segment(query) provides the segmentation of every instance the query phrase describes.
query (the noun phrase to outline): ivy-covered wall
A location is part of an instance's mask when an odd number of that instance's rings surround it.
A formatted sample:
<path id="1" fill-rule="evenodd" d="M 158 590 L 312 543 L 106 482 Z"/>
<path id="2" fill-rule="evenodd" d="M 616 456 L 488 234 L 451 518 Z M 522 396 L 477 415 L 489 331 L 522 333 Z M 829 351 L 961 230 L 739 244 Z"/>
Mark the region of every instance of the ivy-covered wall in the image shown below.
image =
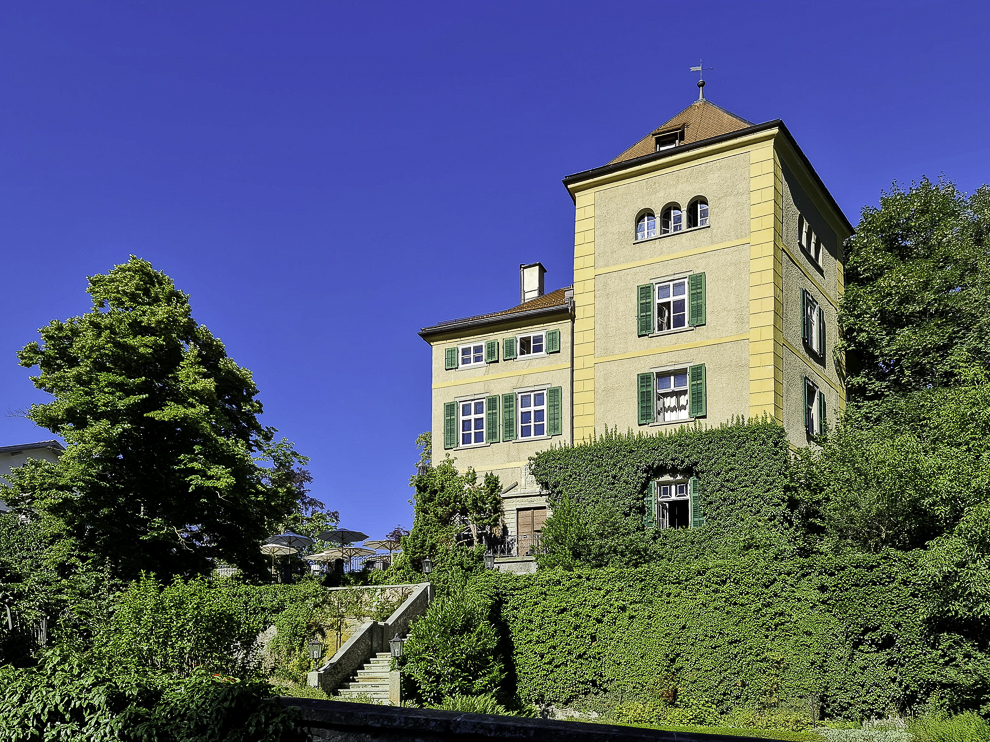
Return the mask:
<path id="1" fill-rule="evenodd" d="M 606 433 L 593 441 L 570 446 L 556 446 L 531 458 L 531 472 L 551 500 L 554 512 L 545 526 L 543 541 L 549 553 L 540 559 L 540 566 L 626 566 L 647 564 L 670 550 L 708 553 L 714 543 L 783 533 L 788 520 L 787 485 L 791 455 L 783 428 L 768 420 L 745 423 L 741 420 L 714 428 L 680 428 L 668 434 L 653 435 Z M 699 479 L 700 507 L 706 525 L 698 529 L 657 529 L 644 524 L 649 481 L 665 475 Z"/>
<path id="2" fill-rule="evenodd" d="M 780 553 L 766 552 L 726 559 L 669 561 L 634 569 L 545 570 L 525 576 L 498 575 L 501 617 L 511 649 L 517 692 L 524 701 L 570 705 L 635 700 L 687 707 L 702 706 L 724 713 L 741 709 L 789 709 L 852 720 L 925 709 L 930 702 L 963 709 L 979 692 L 954 665 L 951 656 L 976 656 L 962 637 L 931 633 L 925 624 L 923 592 L 914 577 L 915 555 L 894 552 L 791 559 Z"/>
<path id="3" fill-rule="evenodd" d="M 512 650 L 511 676 L 521 699 L 531 702 L 576 705 L 634 701 L 728 713 L 742 709 L 786 709 L 833 718 L 857 719 L 936 709 L 979 709 L 990 695 L 990 666 L 985 639 L 937 628 L 933 605 L 918 567 L 921 552 L 888 550 L 869 554 L 814 540 L 795 517 L 792 457 L 783 429 L 766 420 L 730 423 L 714 429 L 689 428 L 655 436 L 607 434 L 591 442 L 551 449 L 530 460 L 534 476 L 549 495 L 554 511 L 545 526 L 539 572 L 527 576 L 487 575 L 475 580 L 498 603 L 504 635 Z M 649 481 L 666 475 L 699 479 L 703 526 L 662 530 L 643 521 Z"/>

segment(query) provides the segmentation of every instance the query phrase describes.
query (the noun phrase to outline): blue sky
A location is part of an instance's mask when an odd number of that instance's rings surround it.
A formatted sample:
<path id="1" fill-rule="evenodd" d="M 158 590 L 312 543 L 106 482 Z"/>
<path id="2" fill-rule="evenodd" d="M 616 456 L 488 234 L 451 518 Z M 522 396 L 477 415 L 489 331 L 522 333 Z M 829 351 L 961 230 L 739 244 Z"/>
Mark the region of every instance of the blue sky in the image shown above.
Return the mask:
<path id="1" fill-rule="evenodd" d="M 411 526 L 408 480 L 417 456 L 413 439 L 431 423 L 429 350 L 416 331 L 437 321 L 507 308 L 518 301 L 518 264 L 540 260 L 548 268 L 547 290 L 570 284 L 574 213 L 561 177 L 603 164 L 696 98 L 696 76 L 687 69 L 705 59 L 708 99 L 753 122 L 782 118 L 852 222 L 891 184 L 944 174 L 967 192 L 990 180 L 988 5 L 972 2 L 559 2 L 441 3 L 241 2 L 3 3 L 0 12 L 0 446 L 51 437 L 16 412 L 45 399 L 13 355 L 47 322 L 87 311 L 86 276 L 105 271 L 134 254 L 149 260 L 191 295 L 194 316 L 224 341 L 231 357 L 255 373 L 265 418 L 312 460 L 313 494 L 342 513 L 342 525 L 380 537 L 397 523 Z"/>

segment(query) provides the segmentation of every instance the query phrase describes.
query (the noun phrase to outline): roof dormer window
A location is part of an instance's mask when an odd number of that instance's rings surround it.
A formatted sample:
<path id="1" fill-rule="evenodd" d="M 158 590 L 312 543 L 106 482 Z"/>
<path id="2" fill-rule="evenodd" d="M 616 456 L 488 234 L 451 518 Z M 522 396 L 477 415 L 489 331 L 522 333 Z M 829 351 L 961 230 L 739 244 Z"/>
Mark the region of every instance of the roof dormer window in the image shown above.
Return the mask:
<path id="1" fill-rule="evenodd" d="M 683 139 L 684 129 L 682 127 L 672 131 L 662 132 L 654 136 L 655 144 L 655 151 L 659 151 L 675 147 L 681 143 Z"/>

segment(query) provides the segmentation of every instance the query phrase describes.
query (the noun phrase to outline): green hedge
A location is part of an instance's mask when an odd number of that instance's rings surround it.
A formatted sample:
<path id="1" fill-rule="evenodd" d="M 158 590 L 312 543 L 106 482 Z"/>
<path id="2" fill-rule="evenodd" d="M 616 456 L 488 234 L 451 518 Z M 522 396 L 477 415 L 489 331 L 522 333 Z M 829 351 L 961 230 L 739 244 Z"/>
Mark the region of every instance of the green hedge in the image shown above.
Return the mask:
<path id="1" fill-rule="evenodd" d="M 709 554 L 713 542 L 738 541 L 756 541 L 761 545 L 787 531 L 790 518 L 787 487 L 791 454 L 783 428 L 769 420 L 745 423 L 739 420 L 714 428 L 682 428 L 667 434 L 652 435 L 607 433 L 592 441 L 570 446 L 556 446 L 531 458 L 531 471 L 554 505 L 554 514 L 548 519 L 542 539 L 549 552 L 540 559 L 540 566 L 631 566 L 648 564 L 672 549 L 696 555 Z M 697 529 L 657 529 L 644 526 L 645 498 L 649 481 L 665 474 L 699 478 L 705 527 Z"/>
<path id="2" fill-rule="evenodd" d="M 917 555 L 889 552 L 878 555 L 853 554 L 796 559 L 785 553 L 766 552 L 721 559 L 668 560 L 637 569 L 545 570 L 532 575 L 487 577 L 498 581 L 502 620 L 507 628 L 519 696 L 525 702 L 561 704 L 638 701 L 688 708 L 710 708 L 720 714 L 740 709 L 790 708 L 837 718 L 857 719 L 922 709 L 930 700 L 961 708 L 986 690 L 972 687 L 972 676 L 946 664 L 947 650 L 983 657 L 959 636 L 933 635 L 925 626 L 922 589 L 914 578 Z"/>
<path id="3" fill-rule="evenodd" d="M 268 684 L 242 681 L 197 670 L 191 677 L 179 679 L 172 675 L 141 673 L 112 673 L 95 669 L 82 660 L 67 654 L 53 654 L 38 668 L 16 669 L 8 665 L 0 668 L 0 742 L 104 742 L 296 742 L 303 738 L 293 709 L 283 707 Z"/>

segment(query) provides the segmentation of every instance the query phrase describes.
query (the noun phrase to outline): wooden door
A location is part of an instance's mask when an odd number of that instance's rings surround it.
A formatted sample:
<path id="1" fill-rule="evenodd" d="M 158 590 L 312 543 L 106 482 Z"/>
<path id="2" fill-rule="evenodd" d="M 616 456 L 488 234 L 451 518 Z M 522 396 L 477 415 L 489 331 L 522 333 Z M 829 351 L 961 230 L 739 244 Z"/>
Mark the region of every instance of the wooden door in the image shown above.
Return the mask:
<path id="1" fill-rule="evenodd" d="M 528 555 L 533 548 L 539 546 L 540 537 L 547 515 L 547 507 L 521 508 L 517 510 L 517 555 L 522 556 Z"/>

